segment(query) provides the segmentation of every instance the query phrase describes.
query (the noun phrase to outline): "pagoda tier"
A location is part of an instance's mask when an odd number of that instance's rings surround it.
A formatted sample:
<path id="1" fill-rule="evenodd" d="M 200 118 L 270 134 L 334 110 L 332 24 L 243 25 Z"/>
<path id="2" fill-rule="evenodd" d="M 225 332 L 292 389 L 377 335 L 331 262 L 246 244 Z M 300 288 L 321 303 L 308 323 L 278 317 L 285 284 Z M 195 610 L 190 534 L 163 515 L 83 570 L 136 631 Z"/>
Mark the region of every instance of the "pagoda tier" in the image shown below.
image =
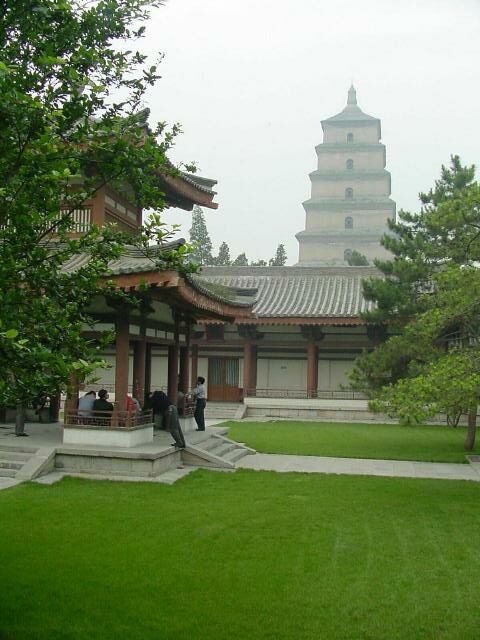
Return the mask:
<path id="1" fill-rule="evenodd" d="M 385 146 L 380 142 L 381 132 L 380 120 L 361 111 L 357 104 L 354 86 L 349 89 L 347 105 L 341 113 L 322 121 L 324 141 L 316 147 L 318 161 L 316 170 L 309 174 L 311 182 L 311 198 L 303 203 L 306 214 L 305 230 L 296 235 L 299 242 L 299 265 L 312 266 L 326 264 L 345 264 L 354 250 L 366 256 L 370 261 L 378 257 L 385 257 L 387 253 L 380 243 L 380 239 L 387 230 L 387 219 L 395 218 L 396 204 L 390 199 L 391 187 L 391 175 L 385 168 L 386 162 Z"/>

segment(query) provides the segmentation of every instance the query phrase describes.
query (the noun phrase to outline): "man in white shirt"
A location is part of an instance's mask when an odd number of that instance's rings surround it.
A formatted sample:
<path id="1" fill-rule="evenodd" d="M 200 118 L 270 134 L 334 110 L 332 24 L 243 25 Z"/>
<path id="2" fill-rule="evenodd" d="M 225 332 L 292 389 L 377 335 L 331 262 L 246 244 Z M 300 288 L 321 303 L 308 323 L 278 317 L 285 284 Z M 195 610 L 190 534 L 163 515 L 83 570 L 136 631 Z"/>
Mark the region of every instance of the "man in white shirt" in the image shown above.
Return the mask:
<path id="1" fill-rule="evenodd" d="M 78 414 L 81 416 L 88 416 L 92 415 L 92 411 L 94 402 L 96 398 L 96 391 L 88 391 L 83 397 L 79 398 L 78 405 Z"/>
<path id="2" fill-rule="evenodd" d="M 204 384 L 206 379 L 202 377 L 198 377 L 197 382 L 197 386 L 193 390 L 193 394 L 196 399 L 195 411 L 194 412 L 194 417 L 197 424 L 197 431 L 205 431 L 205 425 L 204 412 L 206 404 L 206 392 Z"/>

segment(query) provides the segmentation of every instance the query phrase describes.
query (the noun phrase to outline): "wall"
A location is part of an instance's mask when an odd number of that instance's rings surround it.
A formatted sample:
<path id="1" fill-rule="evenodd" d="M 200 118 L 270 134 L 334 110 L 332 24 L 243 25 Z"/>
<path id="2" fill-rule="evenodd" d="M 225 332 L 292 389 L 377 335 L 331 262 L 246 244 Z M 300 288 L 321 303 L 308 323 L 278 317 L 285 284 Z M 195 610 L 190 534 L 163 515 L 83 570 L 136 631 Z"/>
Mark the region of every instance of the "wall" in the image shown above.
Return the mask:
<path id="1" fill-rule="evenodd" d="M 378 143 L 379 137 L 378 122 L 373 121 L 372 124 L 365 124 L 363 123 L 359 126 L 341 126 L 330 124 L 326 124 L 324 130 L 324 138 L 323 142 L 329 144 L 347 144 L 347 133 L 353 133 L 354 137 L 351 146 L 354 147 L 355 143 Z"/>

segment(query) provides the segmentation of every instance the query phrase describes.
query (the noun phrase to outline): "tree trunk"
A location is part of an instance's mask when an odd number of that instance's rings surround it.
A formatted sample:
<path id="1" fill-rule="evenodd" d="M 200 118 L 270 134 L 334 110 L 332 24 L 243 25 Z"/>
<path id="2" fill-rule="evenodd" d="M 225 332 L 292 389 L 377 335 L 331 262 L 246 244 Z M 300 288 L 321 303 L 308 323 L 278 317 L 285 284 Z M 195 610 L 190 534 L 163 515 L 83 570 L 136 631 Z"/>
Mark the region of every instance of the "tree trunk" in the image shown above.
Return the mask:
<path id="1" fill-rule="evenodd" d="M 475 445 L 477 414 L 477 405 L 475 405 L 470 408 L 468 415 L 468 428 L 464 448 L 467 451 L 472 451 Z"/>
<path id="2" fill-rule="evenodd" d="M 16 409 L 15 431 L 15 435 L 19 436 L 25 433 L 24 429 L 25 425 L 25 408 L 23 405 L 19 404 Z"/>

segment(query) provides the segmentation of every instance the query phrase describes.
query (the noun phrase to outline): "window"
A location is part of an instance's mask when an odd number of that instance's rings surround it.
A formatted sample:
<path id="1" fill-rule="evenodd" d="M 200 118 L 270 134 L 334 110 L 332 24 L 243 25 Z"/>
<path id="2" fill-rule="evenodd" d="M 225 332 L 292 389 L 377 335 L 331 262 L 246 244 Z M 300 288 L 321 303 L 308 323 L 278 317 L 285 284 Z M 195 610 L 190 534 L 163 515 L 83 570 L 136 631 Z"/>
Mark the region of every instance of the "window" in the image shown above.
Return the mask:
<path id="1" fill-rule="evenodd" d="M 345 191 L 345 198 L 348 199 L 352 199 L 353 197 L 353 189 L 351 188 L 346 188 Z"/>
<path id="2" fill-rule="evenodd" d="M 345 219 L 345 229 L 352 229 L 353 227 L 353 219 L 351 216 L 347 216 Z"/>
<path id="3" fill-rule="evenodd" d="M 344 254 L 344 260 L 347 261 L 351 259 L 352 255 L 352 250 L 350 249 L 345 249 Z"/>
<path id="4" fill-rule="evenodd" d="M 353 143 L 354 139 L 354 137 L 353 133 L 348 133 L 347 136 L 347 143 Z"/>
<path id="5" fill-rule="evenodd" d="M 346 162 L 346 169 L 349 170 L 353 170 L 354 166 L 354 163 L 352 159 L 348 159 Z"/>
<path id="6" fill-rule="evenodd" d="M 207 340 L 224 340 L 224 325 L 206 325 L 206 336 Z"/>

